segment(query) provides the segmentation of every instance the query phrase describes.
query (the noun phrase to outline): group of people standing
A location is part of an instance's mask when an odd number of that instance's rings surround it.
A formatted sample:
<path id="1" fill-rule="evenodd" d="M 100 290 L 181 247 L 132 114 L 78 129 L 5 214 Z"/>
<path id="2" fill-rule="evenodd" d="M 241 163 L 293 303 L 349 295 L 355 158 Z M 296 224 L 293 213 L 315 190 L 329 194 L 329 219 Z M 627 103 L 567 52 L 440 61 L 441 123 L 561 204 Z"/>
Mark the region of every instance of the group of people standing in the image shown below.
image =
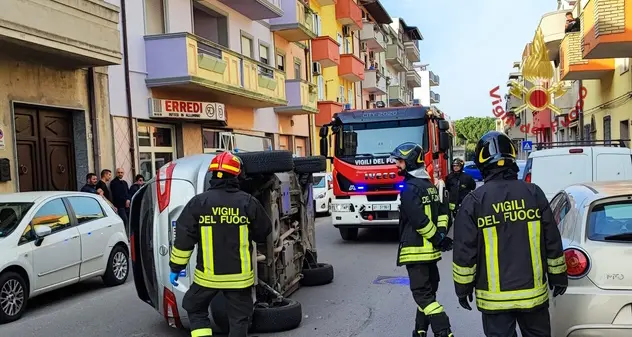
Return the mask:
<path id="1" fill-rule="evenodd" d="M 101 195 L 115 208 L 118 214 L 127 226 L 128 223 L 130 202 L 133 196 L 143 185 L 145 181 L 144 177 L 139 174 L 135 176 L 133 184 L 130 187 L 124 178 L 125 172 L 122 168 L 116 168 L 116 176 L 112 179 L 112 171 L 108 169 L 103 169 L 100 173 L 100 178 L 94 173 L 88 173 L 86 176 L 86 183 L 79 191 Z"/>

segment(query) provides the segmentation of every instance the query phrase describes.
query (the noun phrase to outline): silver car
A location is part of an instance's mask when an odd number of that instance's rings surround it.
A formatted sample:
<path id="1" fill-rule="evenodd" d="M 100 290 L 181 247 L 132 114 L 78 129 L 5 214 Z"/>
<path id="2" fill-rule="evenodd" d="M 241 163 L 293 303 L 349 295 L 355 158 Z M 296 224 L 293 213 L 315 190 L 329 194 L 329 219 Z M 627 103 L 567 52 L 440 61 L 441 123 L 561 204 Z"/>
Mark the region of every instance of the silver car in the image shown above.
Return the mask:
<path id="1" fill-rule="evenodd" d="M 241 188 L 259 199 L 272 220 L 273 228 L 265 244 L 257 244 L 251 261 L 256 261 L 255 269 L 257 284 L 253 289 L 253 299 L 255 306 L 251 329 L 256 332 L 277 332 L 296 328 L 301 322 L 302 312 L 300 303 L 286 298 L 302 285 L 320 285 L 330 283 L 333 279 L 333 266 L 317 262 L 312 193 L 312 173 L 324 170 L 326 163 L 324 157 L 306 157 L 292 158 L 292 153 L 285 151 L 267 151 L 265 152 L 236 153 L 242 160 L 245 173 L 241 180 Z M 183 296 L 191 284 L 196 261 L 193 257 L 180 275 L 179 285 L 175 288 L 169 281 L 170 269 L 169 265 L 170 251 L 175 235 L 176 222 L 183 208 L 192 197 L 208 189 L 211 175 L 208 169 L 214 154 L 204 154 L 178 159 L 161 167 L 156 177 L 149 181 L 136 193 L 132 201 L 130 219 L 130 238 L 135 286 L 139 297 L 158 311 L 172 327 L 189 327 L 187 312 L 181 307 Z M 210 311 L 215 330 L 226 331 L 228 326 L 223 296 L 217 296 L 211 305 Z"/>

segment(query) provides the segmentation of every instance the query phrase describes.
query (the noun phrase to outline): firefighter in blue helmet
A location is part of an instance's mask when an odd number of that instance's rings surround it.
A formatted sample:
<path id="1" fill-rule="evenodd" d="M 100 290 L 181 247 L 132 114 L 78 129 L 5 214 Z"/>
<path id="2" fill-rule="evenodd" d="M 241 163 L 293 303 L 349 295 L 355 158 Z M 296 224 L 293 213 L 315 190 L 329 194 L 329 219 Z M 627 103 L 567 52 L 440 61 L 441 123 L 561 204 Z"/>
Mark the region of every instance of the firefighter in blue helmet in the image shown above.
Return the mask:
<path id="1" fill-rule="evenodd" d="M 449 209 L 447 203 L 441 203 L 438 190 L 432 182 L 425 168 L 423 159 L 424 151 L 420 145 L 413 143 L 405 143 L 398 146 L 391 154 L 392 158 L 396 160 L 399 174 L 404 177 L 405 186 L 401 193 L 400 221 L 399 225 L 400 235 L 400 243 L 398 251 L 397 266 L 405 265 L 409 275 L 411 292 L 417 305 L 415 328 L 412 337 L 426 337 L 431 326 L 435 337 L 453 337 L 449 320 L 442 305 L 437 302 L 436 295 L 440 279 L 437 263 L 441 258 L 441 251 L 450 251 L 452 246 L 452 240 L 446 236 L 448 229 L 448 215 Z"/>
<path id="2" fill-rule="evenodd" d="M 508 136 L 500 132 L 493 131 L 484 135 L 475 148 L 475 162 L 483 176 L 485 184 L 467 195 L 463 201 L 455 219 L 454 230 L 453 277 L 457 296 L 462 307 L 471 311 L 472 292 L 476 292 L 476 304 L 482 315 L 485 336 L 516 336 L 516 322 L 518 323 L 523 337 L 551 337 L 550 319 L 548 310 L 549 288 L 553 290 L 553 296 L 564 295 L 568 282 L 561 238 L 546 197 L 542 190 L 536 185 L 517 179 L 516 147 Z"/>

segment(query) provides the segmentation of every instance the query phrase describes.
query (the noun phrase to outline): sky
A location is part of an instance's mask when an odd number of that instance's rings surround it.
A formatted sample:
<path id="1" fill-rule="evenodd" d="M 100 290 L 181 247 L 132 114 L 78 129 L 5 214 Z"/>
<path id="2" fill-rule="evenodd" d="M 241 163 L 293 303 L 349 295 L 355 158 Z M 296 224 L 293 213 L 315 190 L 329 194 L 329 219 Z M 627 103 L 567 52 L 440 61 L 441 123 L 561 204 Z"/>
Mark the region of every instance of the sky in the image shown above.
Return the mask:
<path id="1" fill-rule="evenodd" d="M 392 17 L 401 17 L 410 26 L 418 26 L 424 38 L 420 43 L 421 62 L 429 65 L 429 69 L 440 77 L 440 85 L 431 89 L 441 95 L 441 101 L 437 106 L 453 120 L 471 116 L 492 116 L 492 108 L 489 91 L 498 85 L 503 95 L 506 91 L 506 83 L 514 61 L 520 61 L 525 44 L 532 40 L 542 15 L 557 10 L 557 0 L 486 0 L 480 1 L 464 0 L 380 0 L 383 5 Z"/>

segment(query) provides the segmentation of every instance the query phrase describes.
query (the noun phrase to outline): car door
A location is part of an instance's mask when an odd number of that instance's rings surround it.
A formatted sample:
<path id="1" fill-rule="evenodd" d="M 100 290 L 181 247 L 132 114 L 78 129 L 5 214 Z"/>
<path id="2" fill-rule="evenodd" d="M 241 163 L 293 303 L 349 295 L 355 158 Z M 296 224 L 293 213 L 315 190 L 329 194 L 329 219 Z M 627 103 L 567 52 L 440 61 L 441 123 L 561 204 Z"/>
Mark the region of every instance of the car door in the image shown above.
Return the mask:
<path id="1" fill-rule="evenodd" d="M 46 202 L 38 209 L 25 233 L 27 237 L 26 241 L 31 247 L 33 258 L 33 266 L 36 277 L 35 282 L 35 289 L 40 290 L 62 284 L 78 281 L 81 258 L 81 244 L 78 230 L 71 220 L 67 205 L 62 198 L 56 198 Z M 51 234 L 43 238 L 37 238 L 33 230 L 42 224 L 51 227 Z"/>
<path id="2" fill-rule="evenodd" d="M 74 216 L 77 222 L 77 228 L 79 232 L 81 240 L 81 258 L 80 277 L 84 278 L 101 273 L 104 269 L 107 263 L 104 259 L 104 255 L 107 249 L 113 225 L 112 219 L 107 217 L 99 202 L 96 198 L 89 196 L 74 196 L 66 198 Z"/>

